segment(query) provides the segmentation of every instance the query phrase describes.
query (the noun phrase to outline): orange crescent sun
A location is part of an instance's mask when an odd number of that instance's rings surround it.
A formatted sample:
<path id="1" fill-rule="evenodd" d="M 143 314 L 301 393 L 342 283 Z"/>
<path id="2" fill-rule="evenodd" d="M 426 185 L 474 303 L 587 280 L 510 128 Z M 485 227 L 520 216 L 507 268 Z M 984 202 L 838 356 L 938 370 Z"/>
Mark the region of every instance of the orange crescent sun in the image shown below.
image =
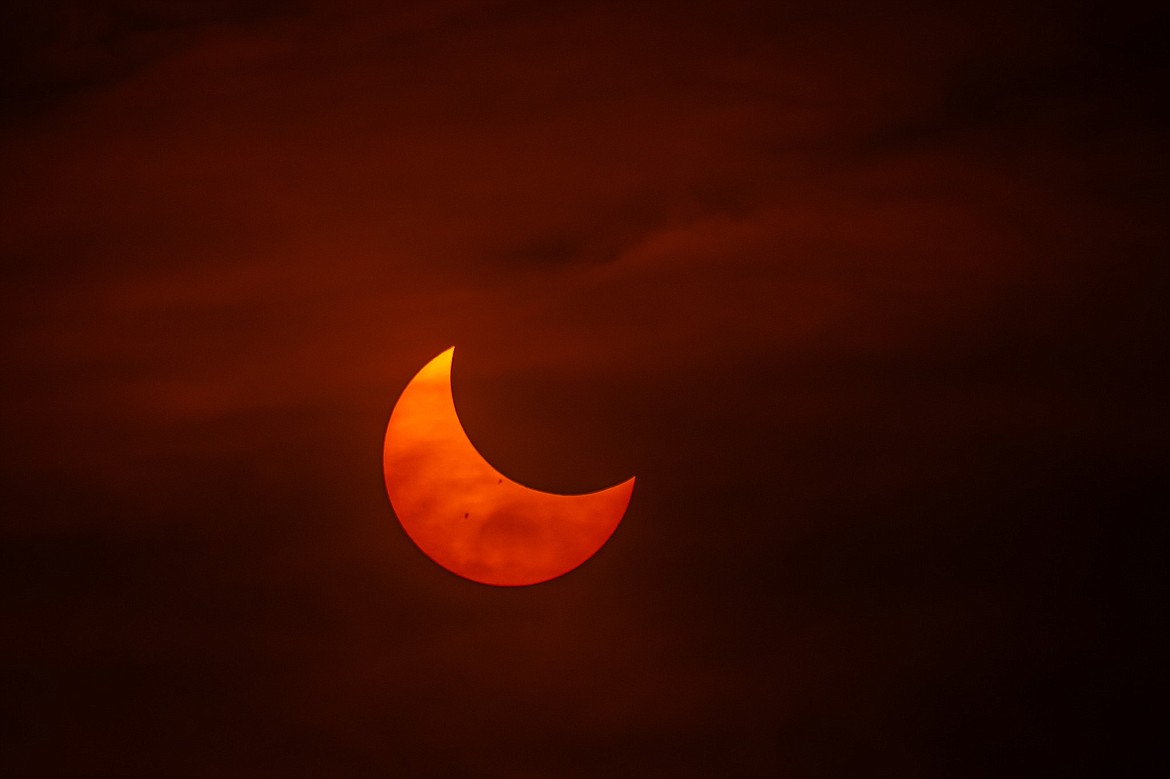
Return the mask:
<path id="1" fill-rule="evenodd" d="M 500 586 L 522 586 L 543 582 L 571 571 L 592 556 L 608 540 L 623 517 L 633 492 L 634 478 L 600 491 L 581 495 L 560 495 L 530 489 L 503 476 L 482 457 L 466 436 L 454 406 L 450 378 L 454 346 L 431 360 L 407 385 L 391 414 L 384 443 L 384 474 L 389 500 L 406 533 L 427 556 L 448 570 L 473 581 Z"/>

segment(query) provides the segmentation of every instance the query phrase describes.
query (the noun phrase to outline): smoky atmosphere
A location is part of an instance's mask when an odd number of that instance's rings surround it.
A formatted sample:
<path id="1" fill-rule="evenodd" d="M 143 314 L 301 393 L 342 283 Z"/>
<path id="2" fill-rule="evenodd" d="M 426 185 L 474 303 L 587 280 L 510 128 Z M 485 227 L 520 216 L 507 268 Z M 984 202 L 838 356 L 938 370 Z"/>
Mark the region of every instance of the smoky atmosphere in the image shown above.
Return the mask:
<path id="1" fill-rule="evenodd" d="M 1126 2 L 651 2 L 18 0 L 0 11 L 0 771 L 10 777 L 586 779 L 609 778 L 1127 776 L 1145 763 L 1160 727 L 1137 712 L 1164 699 L 1165 500 L 1170 162 L 1165 11 Z M 466 439 L 517 490 L 583 495 L 636 481 L 595 554 L 544 582 L 496 587 L 454 574 L 418 547 L 391 503 L 383 448 L 395 403 L 425 364 L 455 345 L 449 389 Z"/>

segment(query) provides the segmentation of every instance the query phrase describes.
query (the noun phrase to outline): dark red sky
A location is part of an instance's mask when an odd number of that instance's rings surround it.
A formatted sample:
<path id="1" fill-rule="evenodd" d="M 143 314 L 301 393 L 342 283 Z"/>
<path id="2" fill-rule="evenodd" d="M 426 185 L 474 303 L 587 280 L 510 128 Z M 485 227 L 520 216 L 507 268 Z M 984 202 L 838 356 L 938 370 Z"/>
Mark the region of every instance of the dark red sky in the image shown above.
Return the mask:
<path id="1" fill-rule="evenodd" d="M 23 777 L 822 777 L 1099 776 L 1140 752 L 1143 730 L 1124 716 L 1149 680 L 1129 646 L 1166 646 L 1162 618 L 1141 599 L 1166 579 L 1152 531 L 1165 462 L 1168 149 L 1166 18 L 1122 3 L 863 3 L 209 2 L 16 2 L 0 19 L 0 206 L 3 503 L 0 509 L 0 774 Z M 438 568 L 413 547 L 394 519 L 381 482 L 381 438 L 397 393 L 428 359 L 455 343 L 455 398 L 471 438 L 501 471 L 533 488 L 576 493 L 639 477 L 627 520 L 593 561 L 546 586 L 504 590 L 467 583 Z"/>

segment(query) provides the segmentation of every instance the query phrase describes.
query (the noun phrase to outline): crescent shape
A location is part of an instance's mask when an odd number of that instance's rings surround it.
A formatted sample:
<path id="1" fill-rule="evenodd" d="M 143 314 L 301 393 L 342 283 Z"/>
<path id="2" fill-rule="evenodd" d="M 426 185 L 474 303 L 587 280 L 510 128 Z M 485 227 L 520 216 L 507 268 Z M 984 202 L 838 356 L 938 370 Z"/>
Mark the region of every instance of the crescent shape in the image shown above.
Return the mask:
<path id="1" fill-rule="evenodd" d="M 389 500 L 406 533 L 427 556 L 448 570 L 473 581 L 500 586 L 522 586 L 546 581 L 571 571 L 595 554 L 614 532 L 629 505 L 635 478 L 597 492 L 579 495 L 561 495 L 534 490 L 512 481 L 492 467 L 468 440 L 455 409 L 451 388 L 452 347 L 430 361 L 409 383 L 396 403 L 388 424 L 384 446 L 384 474 Z"/>

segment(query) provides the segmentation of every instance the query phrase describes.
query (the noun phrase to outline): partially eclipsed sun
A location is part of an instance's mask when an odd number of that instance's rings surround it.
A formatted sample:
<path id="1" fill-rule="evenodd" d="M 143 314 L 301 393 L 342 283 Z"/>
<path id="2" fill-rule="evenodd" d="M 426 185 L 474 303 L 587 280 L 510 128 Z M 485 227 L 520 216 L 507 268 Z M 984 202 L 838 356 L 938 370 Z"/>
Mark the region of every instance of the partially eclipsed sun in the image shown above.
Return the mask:
<path id="1" fill-rule="evenodd" d="M 444 568 L 470 580 L 498 586 L 522 586 L 546 581 L 571 571 L 593 555 L 608 540 L 623 517 L 633 492 L 634 478 L 594 494 L 562 495 L 532 490 L 501 475 L 477 451 L 466 436 L 455 410 L 450 381 L 453 347 L 433 359 L 410 381 L 394 408 L 387 429 L 384 448 L 384 474 L 389 499 L 405 531 L 424 553 Z"/>

